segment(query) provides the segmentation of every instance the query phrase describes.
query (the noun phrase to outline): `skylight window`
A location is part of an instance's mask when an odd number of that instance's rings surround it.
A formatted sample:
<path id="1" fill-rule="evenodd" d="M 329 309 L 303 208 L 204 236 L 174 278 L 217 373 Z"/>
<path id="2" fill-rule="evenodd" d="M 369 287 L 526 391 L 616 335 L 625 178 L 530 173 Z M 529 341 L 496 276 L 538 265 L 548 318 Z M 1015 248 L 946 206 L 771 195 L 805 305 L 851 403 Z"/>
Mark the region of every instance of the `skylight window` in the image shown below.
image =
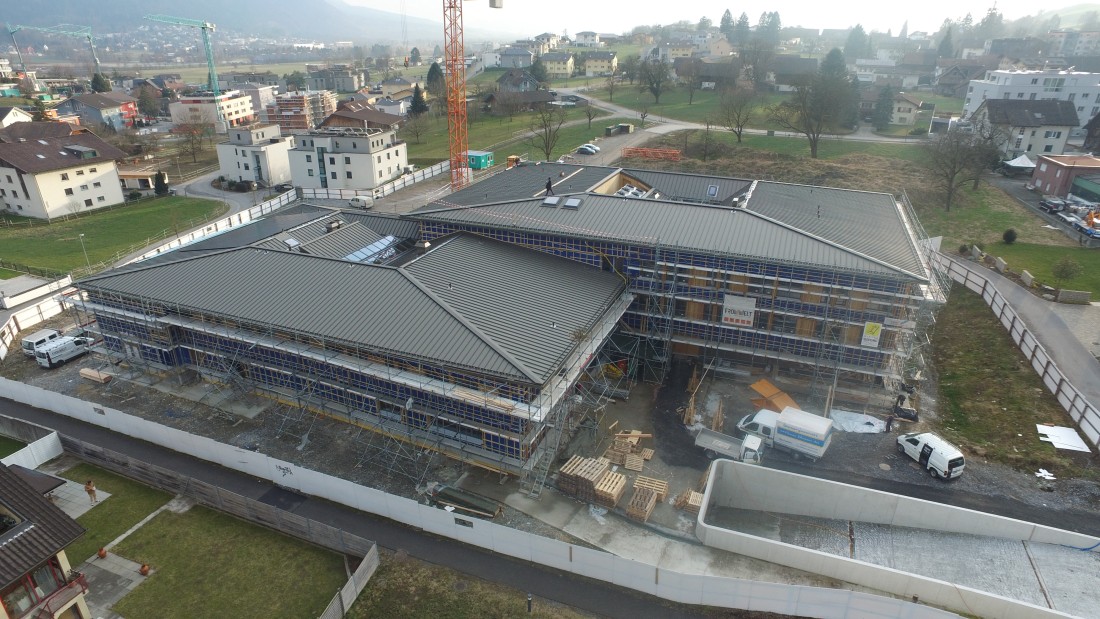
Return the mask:
<path id="1" fill-rule="evenodd" d="M 361 263 L 373 264 L 386 259 L 393 257 L 396 253 L 395 245 L 397 244 L 397 237 L 389 235 L 361 249 L 346 256 L 345 260 Z"/>

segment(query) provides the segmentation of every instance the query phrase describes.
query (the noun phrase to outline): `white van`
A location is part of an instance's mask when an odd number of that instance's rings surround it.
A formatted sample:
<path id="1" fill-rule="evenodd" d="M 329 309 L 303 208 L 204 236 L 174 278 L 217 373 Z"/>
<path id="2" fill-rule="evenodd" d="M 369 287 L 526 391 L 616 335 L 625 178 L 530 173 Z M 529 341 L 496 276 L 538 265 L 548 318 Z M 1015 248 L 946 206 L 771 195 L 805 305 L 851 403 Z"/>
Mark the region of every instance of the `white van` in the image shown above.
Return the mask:
<path id="1" fill-rule="evenodd" d="M 61 337 L 38 348 L 35 355 L 39 366 L 48 369 L 53 368 L 86 353 L 92 342 L 92 338 L 82 337 Z"/>
<path id="2" fill-rule="evenodd" d="M 958 448 L 933 433 L 912 433 L 900 435 L 897 439 L 897 444 L 899 452 L 917 461 L 921 466 L 926 468 L 933 478 L 950 479 L 960 477 L 965 467 L 964 456 Z"/>
<path id="3" fill-rule="evenodd" d="M 21 344 L 23 352 L 26 356 L 34 358 L 37 349 L 41 346 L 62 336 L 61 331 L 54 329 L 43 329 L 28 336 L 22 339 Z"/>
<path id="4" fill-rule="evenodd" d="M 369 196 L 355 196 L 349 200 L 348 206 L 365 209 L 369 209 L 373 207 L 373 197 Z"/>

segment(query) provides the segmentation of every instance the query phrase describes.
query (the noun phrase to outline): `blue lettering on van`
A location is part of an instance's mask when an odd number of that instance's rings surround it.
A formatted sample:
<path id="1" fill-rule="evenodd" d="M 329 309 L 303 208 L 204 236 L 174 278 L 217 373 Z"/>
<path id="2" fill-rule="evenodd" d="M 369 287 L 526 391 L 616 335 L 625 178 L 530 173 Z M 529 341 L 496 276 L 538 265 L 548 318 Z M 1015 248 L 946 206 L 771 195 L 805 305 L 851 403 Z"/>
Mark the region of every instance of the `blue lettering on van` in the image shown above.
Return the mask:
<path id="1" fill-rule="evenodd" d="M 825 446 L 825 439 L 820 439 L 781 427 L 777 429 L 777 434 L 781 434 L 788 437 L 801 442 L 814 445 L 821 447 Z M 828 432 L 825 438 L 827 439 L 829 435 Z"/>

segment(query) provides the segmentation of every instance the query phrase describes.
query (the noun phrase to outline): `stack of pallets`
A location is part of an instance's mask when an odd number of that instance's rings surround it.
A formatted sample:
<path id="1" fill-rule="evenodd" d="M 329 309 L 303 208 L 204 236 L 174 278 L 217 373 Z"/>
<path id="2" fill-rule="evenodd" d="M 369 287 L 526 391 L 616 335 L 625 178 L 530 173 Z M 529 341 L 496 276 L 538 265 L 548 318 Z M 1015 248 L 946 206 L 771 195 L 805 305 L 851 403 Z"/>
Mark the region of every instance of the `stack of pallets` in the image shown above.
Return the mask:
<path id="1" fill-rule="evenodd" d="M 597 497 L 596 492 L 596 486 L 602 479 L 607 472 L 610 462 L 604 458 L 582 458 L 574 455 L 559 471 L 557 484 L 561 490 L 588 502 L 595 502 Z"/>
<path id="2" fill-rule="evenodd" d="M 653 489 L 644 487 L 638 487 L 636 484 L 634 492 L 627 509 L 627 515 L 632 519 L 645 523 L 652 513 L 657 501 L 657 493 Z"/>
<path id="3" fill-rule="evenodd" d="M 702 505 L 703 498 L 703 494 L 690 489 L 687 489 L 677 497 L 674 504 L 677 508 L 682 509 L 692 514 L 697 515 Z"/>
<path id="4" fill-rule="evenodd" d="M 595 490 L 596 500 L 595 502 L 605 507 L 614 508 L 622 497 L 625 492 L 627 481 L 625 475 L 608 471 L 596 485 Z"/>
<path id="5" fill-rule="evenodd" d="M 634 483 L 634 489 L 645 488 L 653 490 L 656 494 L 656 501 L 663 502 L 667 496 L 669 487 L 668 482 L 643 476 L 638 476 Z"/>

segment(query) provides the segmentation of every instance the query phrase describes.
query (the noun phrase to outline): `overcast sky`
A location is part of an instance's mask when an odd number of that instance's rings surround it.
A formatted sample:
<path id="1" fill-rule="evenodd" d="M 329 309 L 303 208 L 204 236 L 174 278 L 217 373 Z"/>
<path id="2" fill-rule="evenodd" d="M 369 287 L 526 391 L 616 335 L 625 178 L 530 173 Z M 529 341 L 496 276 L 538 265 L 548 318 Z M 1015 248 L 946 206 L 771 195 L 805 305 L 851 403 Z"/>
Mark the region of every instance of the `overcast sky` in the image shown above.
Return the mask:
<path id="1" fill-rule="evenodd" d="M 754 26 L 763 11 L 778 11 L 782 25 L 823 28 L 845 28 L 860 24 L 867 30 L 891 31 L 897 36 L 905 20 L 909 21 L 909 31 L 935 32 L 946 18 L 959 19 L 970 13 L 977 23 L 995 1 L 924 0 L 920 2 L 864 2 L 792 0 L 733 2 L 726 0 L 703 0 L 618 2 L 613 0 L 504 0 L 504 9 L 490 9 L 488 0 L 463 0 L 464 27 L 522 33 L 532 36 L 542 32 L 567 33 L 586 31 L 621 33 L 639 25 L 669 24 L 684 20 L 695 23 L 703 16 L 709 17 L 717 27 L 727 7 L 735 19 L 744 11 Z M 443 3 L 438 0 L 343 0 L 347 3 L 400 13 L 402 4 L 406 5 L 407 15 L 442 21 Z M 1014 20 L 1046 10 L 1049 14 L 1056 11 L 1050 7 L 1062 7 L 1077 4 L 1071 1 L 1049 5 L 1031 0 L 996 0 L 996 5 L 1006 20 Z"/>

